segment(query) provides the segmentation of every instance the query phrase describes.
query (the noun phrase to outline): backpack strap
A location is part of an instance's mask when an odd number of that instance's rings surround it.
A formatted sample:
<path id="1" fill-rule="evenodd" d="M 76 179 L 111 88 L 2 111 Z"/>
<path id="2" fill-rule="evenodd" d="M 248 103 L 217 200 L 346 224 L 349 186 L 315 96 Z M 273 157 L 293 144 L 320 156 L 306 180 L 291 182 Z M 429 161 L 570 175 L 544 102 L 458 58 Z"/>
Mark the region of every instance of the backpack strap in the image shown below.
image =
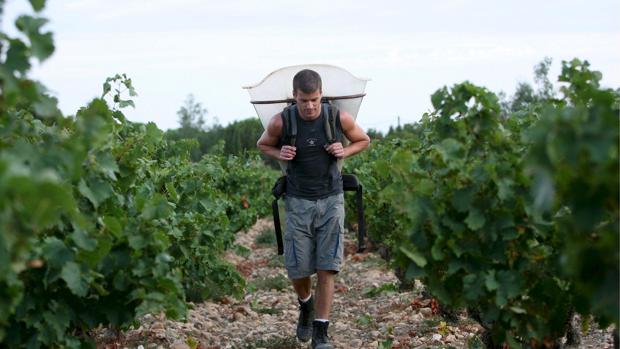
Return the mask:
<path id="1" fill-rule="evenodd" d="M 289 145 L 295 146 L 296 142 L 297 132 L 297 119 L 296 114 L 294 110 L 297 106 L 293 105 L 292 106 L 288 108 L 288 116 L 290 127 L 290 134 L 289 132 L 290 141 Z"/>
<path id="2" fill-rule="evenodd" d="M 280 146 L 284 145 L 288 143 L 289 131 L 290 133 L 289 119 L 287 116 L 288 111 L 287 109 L 289 108 L 285 108 L 281 113 L 282 128 L 280 137 L 279 146 Z"/>
<path id="3" fill-rule="evenodd" d="M 330 103 L 324 103 L 323 106 L 326 117 L 324 127 L 328 143 L 341 142 L 343 146 L 347 146 L 349 143 L 348 139 L 344 135 L 340 121 L 340 112 L 338 108 L 334 105 Z M 339 171 L 342 172 L 343 164 L 343 159 L 337 159 L 337 166 Z"/>
<path id="4" fill-rule="evenodd" d="M 295 145 L 296 141 L 297 133 L 297 121 L 295 112 L 293 109 L 297 107 L 294 105 L 292 105 L 287 107 L 282 111 L 281 116 L 283 125 L 282 129 L 281 140 L 281 145 Z"/>
<path id="5" fill-rule="evenodd" d="M 326 115 L 324 127 L 327 140 L 328 143 L 331 144 L 337 142 L 336 131 L 336 127 L 335 123 L 336 117 L 340 116 L 335 114 L 339 113 L 338 108 L 327 103 L 323 103 L 322 106 L 324 115 Z"/>
<path id="6" fill-rule="evenodd" d="M 338 108 L 333 104 L 326 102 L 325 105 L 326 109 L 324 109 L 326 117 L 324 128 L 329 143 L 340 142 L 345 146 L 349 144 L 348 139 L 344 135 L 340 121 L 340 112 Z"/>

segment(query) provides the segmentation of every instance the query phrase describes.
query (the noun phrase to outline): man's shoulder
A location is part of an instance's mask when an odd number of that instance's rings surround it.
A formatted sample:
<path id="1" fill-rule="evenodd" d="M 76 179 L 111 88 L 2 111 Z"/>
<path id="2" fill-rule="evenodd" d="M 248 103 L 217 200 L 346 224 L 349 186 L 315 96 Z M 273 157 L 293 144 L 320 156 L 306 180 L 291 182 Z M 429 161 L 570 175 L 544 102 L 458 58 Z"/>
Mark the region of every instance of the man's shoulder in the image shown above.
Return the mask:
<path id="1" fill-rule="evenodd" d="M 339 119 L 340 127 L 344 130 L 348 130 L 354 127 L 356 123 L 355 119 L 353 117 L 349 112 L 342 110 L 341 109 Z"/>
<path id="2" fill-rule="evenodd" d="M 271 117 L 271 118 L 268 125 L 268 129 L 270 133 L 275 134 L 279 134 L 281 133 L 283 121 L 282 120 L 282 112 L 280 112 Z"/>
<path id="3" fill-rule="evenodd" d="M 353 118 L 352 114 L 344 110 L 340 110 L 339 115 L 341 120 L 344 119 L 348 121 L 356 121 Z"/>

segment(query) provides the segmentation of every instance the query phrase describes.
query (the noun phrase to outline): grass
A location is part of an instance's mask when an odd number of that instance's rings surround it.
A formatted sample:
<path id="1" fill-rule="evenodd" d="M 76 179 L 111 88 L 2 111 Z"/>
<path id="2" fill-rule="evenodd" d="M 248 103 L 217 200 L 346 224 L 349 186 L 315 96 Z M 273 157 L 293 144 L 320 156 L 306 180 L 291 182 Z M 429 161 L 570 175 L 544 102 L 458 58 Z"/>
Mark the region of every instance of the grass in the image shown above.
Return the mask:
<path id="1" fill-rule="evenodd" d="M 486 347 L 485 346 L 479 336 L 473 336 L 475 337 L 470 337 L 467 341 L 467 348 L 470 349 L 483 349 Z"/>
<path id="2" fill-rule="evenodd" d="M 197 340 L 190 336 L 186 338 L 186 343 L 190 348 L 191 349 L 195 349 L 198 347 L 199 343 Z"/>
<path id="3" fill-rule="evenodd" d="M 398 292 L 399 289 L 397 285 L 393 283 L 385 283 L 378 287 L 373 287 L 367 288 L 363 290 L 363 294 L 368 297 L 375 297 L 383 293 L 394 293 Z"/>
<path id="4" fill-rule="evenodd" d="M 270 259 L 267 265 L 267 266 L 271 268 L 284 267 L 284 256 L 282 255 L 276 255 L 271 259 Z"/>
<path id="5" fill-rule="evenodd" d="M 374 321 L 371 315 L 367 313 L 363 314 L 365 315 L 362 315 L 356 319 L 356 324 L 363 327 L 370 326 L 374 324 Z"/>
<path id="6" fill-rule="evenodd" d="M 423 326 L 427 327 L 428 328 L 434 328 L 440 325 L 441 321 L 442 320 L 438 317 L 434 317 L 432 318 L 423 320 Z"/>
<path id="7" fill-rule="evenodd" d="M 259 305 L 257 300 L 255 298 L 250 304 L 251 309 L 256 312 L 258 313 L 274 315 L 279 315 L 283 313 L 282 309 L 277 308 L 263 307 Z"/>
<path id="8" fill-rule="evenodd" d="M 256 236 L 255 241 L 256 245 L 259 246 L 271 246 L 277 243 L 276 242 L 275 230 L 269 228 L 262 231 Z"/>
<path id="9" fill-rule="evenodd" d="M 384 267 L 387 265 L 386 261 L 381 258 L 380 256 L 376 255 L 370 255 L 369 257 L 365 258 L 362 262 L 363 265 L 369 267 Z"/>
<path id="10" fill-rule="evenodd" d="M 285 289 L 290 286 L 290 281 L 284 276 L 280 274 L 275 275 L 277 276 L 267 277 L 262 277 L 258 278 L 251 283 L 251 288 L 254 290 L 270 290 L 274 289 L 280 291 Z"/>
<path id="11" fill-rule="evenodd" d="M 278 308 L 274 308 L 262 307 L 259 306 L 259 307 L 253 309 L 255 312 L 263 314 L 277 315 L 281 315 L 283 312 L 282 310 Z"/>
<path id="12" fill-rule="evenodd" d="M 393 343 L 391 339 L 386 339 L 386 340 L 380 343 L 379 342 L 378 349 L 391 349 Z"/>
<path id="13" fill-rule="evenodd" d="M 419 333 L 423 334 L 424 335 L 431 333 L 437 333 L 441 328 L 442 322 L 443 322 L 442 318 L 438 316 L 434 316 L 434 317 L 428 319 L 424 319 L 421 324 L 419 324 L 417 330 L 418 328 Z"/>
<path id="14" fill-rule="evenodd" d="M 236 254 L 242 257 L 247 258 L 250 256 L 251 252 L 251 250 L 241 245 L 235 244 L 232 247 L 232 251 Z"/>

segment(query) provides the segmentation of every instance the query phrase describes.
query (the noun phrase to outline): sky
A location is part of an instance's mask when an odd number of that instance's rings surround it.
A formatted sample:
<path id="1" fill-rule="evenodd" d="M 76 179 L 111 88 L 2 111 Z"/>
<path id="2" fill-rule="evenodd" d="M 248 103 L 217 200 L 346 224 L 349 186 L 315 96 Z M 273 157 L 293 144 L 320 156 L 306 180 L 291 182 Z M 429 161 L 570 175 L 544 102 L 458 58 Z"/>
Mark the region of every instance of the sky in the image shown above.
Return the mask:
<path id="1" fill-rule="evenodd" d="M 50 59 L 34 66 L 31 76 L 46 85 L 59 100 L 59 106 L 65 115 L 74 115 L 77 109 L 100 95 L 105 78 L 123 72 L 131 78 L 138 94 L 134 99 L 136 108 L 123 111 L 132 122 L 155 122 L 161 129 L 178 128 L 177 112 L 190 93 L 208 110 L 207 123 L 218 122 L 223 125 L 256 115 L 248 94 L 242 87 L 257 83 L 271 72 L 282 67 L 301 64 L 330 64 L 342 67 L 356 76 L 369 79 L 357 120 L 361 128 L 385 131 L 392 125 L 414 122 L 431 109 L 430 96 L 437 89 L 467 80 L 496 92 L 503 91 L 511 96 L 518 82 L 533 82 L 533 67 L 545 57 L 553 58 L 551 77 L 553 82 L 559 73 L 562 60 L 587 59 L 594 69 L 603 72 L 602 84 L 607 87 L 620 88 L 620 1 L 530 0 L 454 0 L 418 1 L 315 0 L 311 1 L 273 0 L 48 0 L 42 15 L 51 21 L 44 28 L 54 33 L 56 51 Z M 27 0 L 7 0 L 1 25 L 4 32 L 15 33 L 13 22 L 18 15 L 31 12 Z"/>

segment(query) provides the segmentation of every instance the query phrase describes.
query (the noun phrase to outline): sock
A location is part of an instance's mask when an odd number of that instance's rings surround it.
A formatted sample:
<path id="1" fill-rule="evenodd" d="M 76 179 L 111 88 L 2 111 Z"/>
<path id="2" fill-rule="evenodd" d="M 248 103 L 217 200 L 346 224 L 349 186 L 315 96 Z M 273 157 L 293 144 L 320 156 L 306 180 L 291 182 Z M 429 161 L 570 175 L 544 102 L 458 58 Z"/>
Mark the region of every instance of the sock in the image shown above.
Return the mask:
<path id="1" fill-rule="evenodd" d="M 299 298 L 299 300 L 303 303 L 305 303 L 309 301 L 312 296 L 312 294 L 311 294 L 305 299 L 303 299 Z"/>
<path id="2" fill-rule="evenodd" d="M 325 319 L 314 319 L 314 321 L 322 322 L 327 323 L 329 323 L 329 320 Z"/>

